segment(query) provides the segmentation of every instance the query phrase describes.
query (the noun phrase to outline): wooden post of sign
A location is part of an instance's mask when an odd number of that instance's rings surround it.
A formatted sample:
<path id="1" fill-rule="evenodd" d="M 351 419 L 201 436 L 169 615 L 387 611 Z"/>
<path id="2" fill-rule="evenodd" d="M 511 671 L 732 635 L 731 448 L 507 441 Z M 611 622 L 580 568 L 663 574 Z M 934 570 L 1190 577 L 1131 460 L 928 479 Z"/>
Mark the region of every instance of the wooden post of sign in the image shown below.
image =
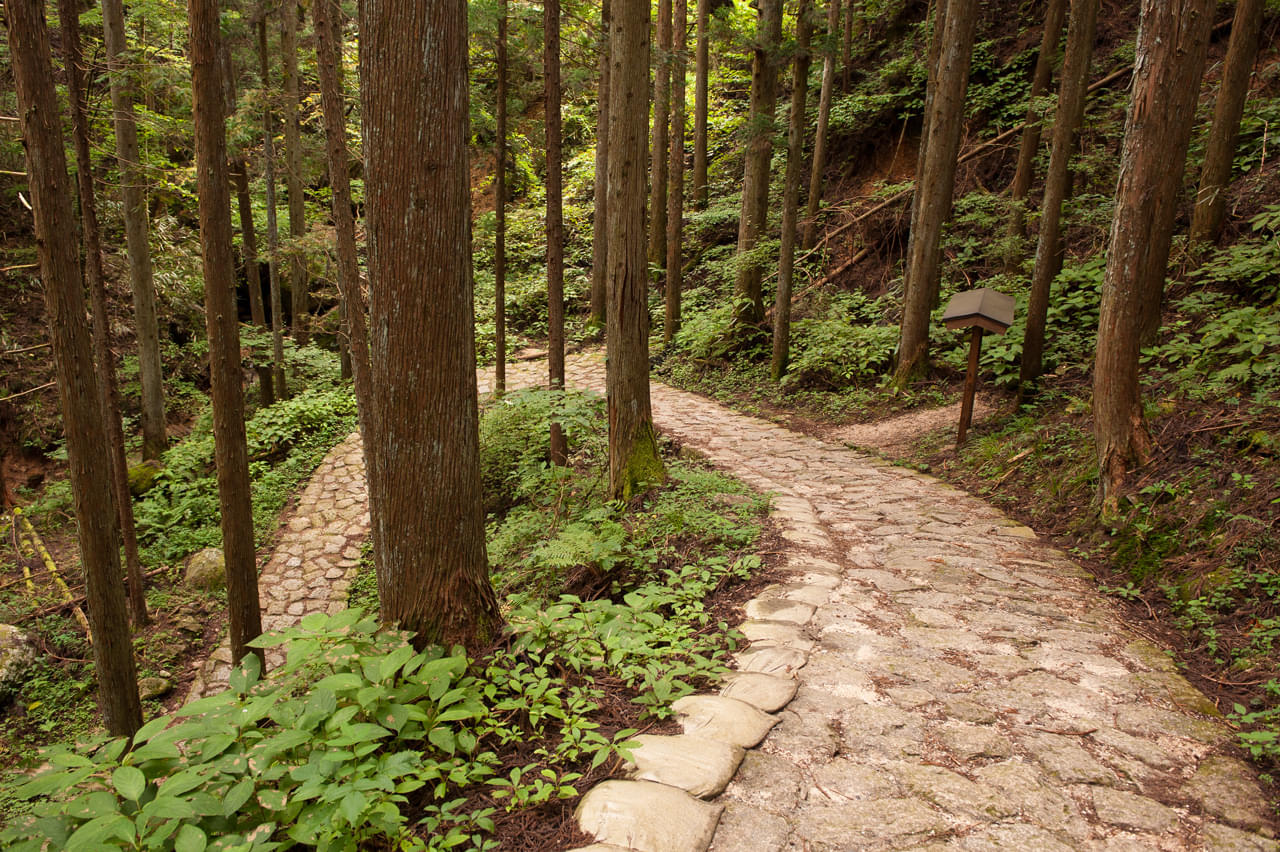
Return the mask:
<path id="1" fill-rule="evenodd" d="M 973 326 L 971 332 L 968 365 L 963 393 L 962 404 L 958 433 L 956 444 L 957 449 L 964 443 L 967 431 L 971 423 L 974 404 L 979 364 L 979 359 L 984 329 L 979 326 Z"/>

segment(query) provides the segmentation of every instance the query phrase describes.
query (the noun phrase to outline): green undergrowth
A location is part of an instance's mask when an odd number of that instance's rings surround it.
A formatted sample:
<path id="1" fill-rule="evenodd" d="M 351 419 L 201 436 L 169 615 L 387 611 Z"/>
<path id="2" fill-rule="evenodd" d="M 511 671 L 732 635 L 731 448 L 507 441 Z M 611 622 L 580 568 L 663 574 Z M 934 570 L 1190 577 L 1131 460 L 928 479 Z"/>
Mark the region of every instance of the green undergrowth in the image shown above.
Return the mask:
<path id="1" fill-rule="evenodd" d="M 691 461 L 668 457 L 669 483 L 623 504 L 604 500 L 606 442 L 601 399 L 588 394 L 526 391 L 491 402 L 484 411 L 482 453 L 486 487 L 508 489 L 489 518 L 489 553 L 508 628 L 500 645 L 481 659 L 469 659 L 460 648 L 415 651 L 403 634 L 385 631 L 357 605 L 334 616 L 308 615 L 299 626 L 257 641 L 258 647 L 285 646 L 286 666 L 262 679 L 253 660 L 233 675 L 229 690 L 150 721 L 128 750 L 122 740 L 99 740 L 42 754 L 47 765 L 16 793 L 35 802 L 34 815 L 0 835 L 4 848 L 127 849 L 492 849 L 503 822 L 514 813 L 570 800 L 627 754 L 637 720 L 668 716 L 671 701 L 718 678 L 739 637 L 712 610 L 715 592 L 746 578 L 761 562 L 752 552 L 768 502 L 744 486 Z M 548 466 L 544 439 L 552 417 L 563 423 L 572 450 L 567 468 Z M 369 561 L 351 593 L 353 601 L 377 602 Z M 618 701 L 633 708 L 619 723 Z"/>

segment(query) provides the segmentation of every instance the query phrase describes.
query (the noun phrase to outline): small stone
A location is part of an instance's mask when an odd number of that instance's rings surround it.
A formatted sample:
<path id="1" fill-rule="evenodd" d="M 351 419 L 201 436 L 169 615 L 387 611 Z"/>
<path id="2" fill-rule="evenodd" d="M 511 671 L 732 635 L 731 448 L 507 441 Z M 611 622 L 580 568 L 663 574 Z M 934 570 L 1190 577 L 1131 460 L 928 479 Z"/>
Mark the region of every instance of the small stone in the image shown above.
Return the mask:
<path id="1" fill-rule="evenodd" d="M 1025 745 L 1046 770 L 1060 781 L 1067 784 L 1077 783 L 1110 785 L 1116 781 L 1114 774 L 1090 755 L 1087 751 L 1067 737 L 1053 734 L 1044 734 L 1026 738 Z"/>
<path id="2" fill-rule="evenodd" d="M 1173 827 L 1177 822 L 1177 815 L 1175 811 L 1150 799 L 1127 792 L 1101 787 L 1094 787 L 1091 792 L 1095 811 L 1099 819 L 1108 823 L 1133 830 L 1162 833 Z"/>
<path id="3" fill-rule="evenodd" d="M 722 792 L 732 778 L 745 753 L 742 748 L 715 740 L 689 735 L 667 736 L 639 735 L 632 738 L 639 745 L 631 751 L 634 779 L 655 782 L 678 788 L 700 798 L 712 797 Z"/>
<path id="4" fill-rule="evenodd" d="M 225 559 L 221 550 L 217 548 L 209 547 L 197 552 L 189 557 L 186 564 L 185 582 L 189 586 L 205 590 L 215 590 L 225 587 L 226 582 L 225 569 Z"/>
<path id="5" fill-rule="evenodd" d="M 813 784 L 808 794 L 808 801 L 821 803 L 826 802 L 859 801 L 888 797 L 898 794 L 898 785 L 893 775 L 882 768 L 869 766 L 848 758 L 838 758 L 815 769 L 813 777 Z"/>
<path id="6" fill-rule="evenodd" d="M 636 852 L 677 852 L 706 849 L 712 839 L 723 806 L 706 803 L 672 787 L 646 781 L 628 781 L 608 780 L 594 787 L 583 797 L 574 815 L 582 830 L 604 844 L 612 844 Z"/>
<path id="7" fill-rule="evenodd" d="M 1240 760 L 1221 756 L 1210 756 L 1202 762 L 1191 779 L 1183 788 L 1183 792 L 1201 805 L 1206 812 L 1236 826 L 1270 835 L 1272 832 L 1267 801 L 1258 786 L 1255 771 Z"/>
<path id="8" fill-rule="evenodd" d="M 684 732 L 725 742 L 745 748 L 751 748 L 761 742 L 778 720 L 745 702 L 721 696 L 691 695 L 680 699 L 672 705 Z"/>
<path id="9" fill-rule="evenodd" d="M 757 649 L 753 648 L 737 656 L 737 668 L 742 671 L 781 676 L 789 676 L 804 666 L 808 660 L 808 654 L 788 647 L 780 646 L 766 646 Z"/>
<path id="10" fill-rule="evenodd" d="M 25 680 L 29 668 L 36 659 L 36 650 L 29 637 L 17 627 L 9 624 L 0 624 L 0 696 L 11 692 Z"/>
<path id="11" fill-rule="evenodd" d="M 747 602 L 744 609 L 748 618 L 753 619 L 787 622 L 799 625 L 808 622 L 815 611 L 815 607 L 809 604 L 774 597 L 774 598 L 757 598 Z"/>
<path id="12" fill-rule="evenodd" d="M 804 636 L 799 627 L 792 624 L 770 621 L 749 620 L 741 623 L 737 629 L 755 646 L 784 645 L 806 652 L 811 651 L 815 643 Z"/>
<path id="13" fill-rule="evenodd" d="M 939 737 L 945 747 L 961 761 L 969 761 L 978 758 L 1006 758 L 1013 754 L 1012 744 L 991 727 L 958 723 L 948 723 L 940 730 Z"/>
<path id="14" fill-rule="evenodd" d="M 1207 824 L 1202 831 L 1202 840 L 1204 852 L 1280 852 L 1280 844 L 1269 838 L 1219 824 Z"/>
<path id="15" fill-rule="evenodd" d="M 735 801 L 729 801 L 720 819 L 711 848 L 712 852 L 742 852 L 747 849 L 756 852 L 785 852 L 791 830 L 787 818 Z"/>
<path id="16" fill-rule="evenodd" d="M 730 673 L 728 683 L 721 691 L 721 695 L 748 703 L 767 713 L 772 713 L 782 708 L 794 698 L 799 684 L 794 678 L 777 676 L 750 671 Z"/>
<path id="17" fill-rule="evenodd" d="M 138 680 L 137 686 L 141 700 L 148 700 L 158 698 L 166 694 L 172 690 L 173 686 L 169 680 L 161 677 L 146 677 Z"/>
<path id="18" fill-rule="evenodd" d="M 919 796 L 950 812 L 990 820 L 1008 816 L 1016 813 L 1016 808 L 994 790 L 974 782 L 954 772 L 938 766 L 908 763 L 899 763 L 890 767 L 904 786 Z"/>
<path id="19" fill-rule="evenodd" d="M 927 584 L 903 578 L 883 570 L 869 569 L 871 570 L 853 570 L 848 572 L 848 576 L 852 579 L 872 586 L 884 592 L 896 593 L 928 588 Z"/>

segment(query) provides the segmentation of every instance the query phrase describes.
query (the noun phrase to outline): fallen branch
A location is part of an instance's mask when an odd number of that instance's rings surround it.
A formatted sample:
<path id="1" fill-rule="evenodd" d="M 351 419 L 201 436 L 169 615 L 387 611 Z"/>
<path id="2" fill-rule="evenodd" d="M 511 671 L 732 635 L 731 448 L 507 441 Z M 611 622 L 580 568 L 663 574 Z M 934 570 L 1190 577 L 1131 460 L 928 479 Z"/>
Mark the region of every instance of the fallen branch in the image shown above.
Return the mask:
<path id="1" fill-rule="evenodd" d="M 17 624 L 59 612 L 71 607 L 82 607 L 87 601 L 87 596 L 82 594 L 73 598 L 48 605 L 39 609 L 33 610 L 12 620 L 12 623 Z M 162 566 L 143 573 L 144 579 L 150 579 L 170 570 L 168 566 Z M 83 585 L 76 585 L 72 589 L 80 589 Z"/>
<path id="2" fill-rule="evenodd" d="M 0 355 L 12 355 L 21 354 L 38 350 L 49 347 L 50 343 L 46 342 L 27 347 L 9 350 L 0 350 Z M 5 271 L 19 267 L 7 267 L 0 270 Z M 38 264 L 28 264 L 22 266 L 35 266 Z"/>
<path id="3" fill-rule="evenodd" d="M 39 557 L 47 570 L 63 593 L 66 602 L 73 606 L 73 613 L 83 629 L 91 645 L 93 640 L 92 633 L 86 616 L 80 604 L 75 602 L 75 598 L 59 571 L 55 562 L 34 527 L 22 512 L 20 507 L 14 507 L 13 512 L 15 527 L 19 528 L 19 537 L 20 551 L 30 558 Z"/>
<path id="4" fill-rule="evenodd" d="M 35 387 L 4 397 L 0 397 L 0 403 L 6 402 L 27 395 L 56 386 L 56 381 Z"/>
<path id="5" fill-rule="evenodd" d="M 796 304 L 805 296 L 814 290 L 827 284 L 870 255 L 872 249 L 868 247 L 862 249 L 836 269 L 822 278 L 808 285 L 791 297 L 792 304 Z M 766 316 L 771 315 L 773 311 L 772 306 L 766 312 Z"/>

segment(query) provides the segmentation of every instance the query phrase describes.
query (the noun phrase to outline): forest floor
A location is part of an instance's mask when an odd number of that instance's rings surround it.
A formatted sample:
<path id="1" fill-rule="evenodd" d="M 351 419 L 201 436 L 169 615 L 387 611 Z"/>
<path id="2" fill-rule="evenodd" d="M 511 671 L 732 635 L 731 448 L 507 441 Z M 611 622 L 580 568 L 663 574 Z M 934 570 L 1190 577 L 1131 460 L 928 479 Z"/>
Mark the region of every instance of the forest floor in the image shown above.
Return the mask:
<path id="1" fill-rule="evenodd" d="M 900 848 L 933 842 L 972 848 L 1011 843 L 1020 848 L 1277 849 L 1273 808 L 1213 702 L 1188 684 L 1140 626 L 1130 624 L 1071 560 L 989 505 L 917 472 L 846 448 L 848 429 L 832 429 L 826 440 L 733 412 L 709 399 L 653 383 L 654 418 L 663 433 L 774 498 L 784 540 L 775 555 L 794 576 L 746 604 L 743 632 L 754 640 L 738 667 L 797 678 L 799 691 L 762 744 L 748 753 L 732 785 L 713 805 L 722 810 L 713 849 L 843 849 L 856 836 L 860 848 Z M 358 435 L 354 435 L 328 456 L 294 507 L 261 581 L 269 615 L 281 623 L 345 604 L 354 558 L 348 550 L 363 516 Z M 912 415 L 859 441 L 895 453 L 907 445 L 893 439 L 951 427 L 952 412 L 945 408 Z M 570 385 L 603 390 L 603 359 L 590 352 L 569 358 Z M 513 387 L 542 383 L 544 363 L 532 361 L 507 368 Z M 333 550 L 334 571 L 299 573 L 314 551 Z M 707 736 L 706 719 L 684 724 Z M 556 836 L 574 842 L 566 824 Z"/>

